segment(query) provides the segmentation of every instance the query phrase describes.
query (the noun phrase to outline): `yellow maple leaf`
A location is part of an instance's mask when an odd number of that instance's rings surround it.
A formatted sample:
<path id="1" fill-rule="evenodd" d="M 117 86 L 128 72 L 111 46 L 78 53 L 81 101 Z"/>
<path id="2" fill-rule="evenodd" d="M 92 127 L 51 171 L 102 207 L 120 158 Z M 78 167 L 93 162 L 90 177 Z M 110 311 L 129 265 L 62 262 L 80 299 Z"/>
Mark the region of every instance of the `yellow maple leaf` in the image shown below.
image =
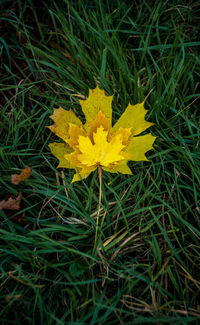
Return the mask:
<path id="1" fill-rule="evenodd" d="M 98 167 L 113 173 L 132 174 L 131 169 L 127 166 L 127 162 L 131 160 L 135 161 L 148 160 L 144 154 L 151 149 L 156 138 L 149 133 L 145 135 L 139 136 L 138 135 L 154 124 L 145 120 L 145 116 L 147 111 L 144 107 L 144 102 L 133 105 L 129 104 L 124 112 L 112 128 L 112 107 L 111 105 L 113 96 L 106 96 L 104 92 L 98 86 L 94 89 L 90 89 L 88 98 L 85 100 L 79 100 L 86 119 L 84 125 L 73 112 L 72 110 L 67 111 L 61 107 L 55 110 L 51 118 L 55 123 L 48 128 L 53 132 L 64 140 L 65 143 L 51 143 L 49 146 L 52 153 L 59 161 L 58 167 L 75 169 L 76 173 L 73 178 L 72 183 L 85 178 Z"/>

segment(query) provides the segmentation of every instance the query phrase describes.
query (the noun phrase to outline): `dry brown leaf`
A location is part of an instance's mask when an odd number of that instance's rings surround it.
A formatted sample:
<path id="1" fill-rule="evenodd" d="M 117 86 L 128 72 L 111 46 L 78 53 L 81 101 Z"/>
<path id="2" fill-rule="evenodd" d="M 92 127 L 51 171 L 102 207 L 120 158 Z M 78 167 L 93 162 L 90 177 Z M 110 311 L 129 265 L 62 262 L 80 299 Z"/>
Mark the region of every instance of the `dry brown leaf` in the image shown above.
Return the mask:
<path id="1" fill-rule="evenodd" d="M 17 300 L 21 298 L 22 294 L 17 294 L 13 295 L 8 295 L 5 297 L 5 301 L 8 303 L 12 300 L 17 299 Z"/>
<path id="2" fill-rule="evenodd" d="M 0 210 L 4 209 L 7 210 L 18 210 L 20 209 L 20 205 L 22 193 L 20 192 L 19 192 L 17 197 L 13 197 L 11 196 L 6 200 L 4 200 L 0 201 Z"/>
<path id="3" fill-rule="evenodd" d="M 23 169 L 22 169 L 21 173 L 19 175 L 15 174 L 11 175 L 11 180 L 12 184 L 17 185 L 22 181 L 28 178 L 29 178 L 32 173 L 31 168 L 27 166 Z"/>

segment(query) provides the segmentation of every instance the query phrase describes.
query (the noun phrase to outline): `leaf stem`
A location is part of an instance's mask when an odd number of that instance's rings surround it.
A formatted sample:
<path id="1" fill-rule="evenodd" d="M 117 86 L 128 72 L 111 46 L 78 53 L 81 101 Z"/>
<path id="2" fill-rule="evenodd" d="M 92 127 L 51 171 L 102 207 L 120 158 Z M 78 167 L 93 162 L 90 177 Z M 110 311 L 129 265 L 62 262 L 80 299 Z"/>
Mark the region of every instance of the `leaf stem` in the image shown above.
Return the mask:
<path id="1" fill-rule="evenodd" d="M 95 250 L 97 240 L 98 232 L 99 219 L 100 213 L 101 204 L 102 196 L 102 168 L 100 165 L 98 170 L 99 176 L 99 199 L 98 204 L 97 219 L 96 224 L 95 237 L 94 248 Z"/>

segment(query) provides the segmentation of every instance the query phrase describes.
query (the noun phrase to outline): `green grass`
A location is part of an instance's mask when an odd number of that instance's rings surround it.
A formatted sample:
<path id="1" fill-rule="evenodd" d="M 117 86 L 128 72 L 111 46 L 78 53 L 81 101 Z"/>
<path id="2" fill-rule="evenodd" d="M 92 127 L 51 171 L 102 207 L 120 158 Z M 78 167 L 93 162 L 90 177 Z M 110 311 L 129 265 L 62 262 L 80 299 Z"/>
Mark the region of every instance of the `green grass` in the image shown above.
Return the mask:
<path id="1" fill-rule="evenodd" d="M 199 241 L 200 235 L 200 187 L 199 111 L 200 95 L 199 21 L 200 7 L 198 1 L 93 1 L 64 1 L 35 2 L 30 0 L 9 2 L 5 0 L 0 3 L 1 21 L 0 54 L 1 72 L 0 88 L 1 92 L 0 128 L 1 138 L 0 156 L 1 182 L 1 199 L 22 192 L 21 211 L 0 210 L 0 268 L 1 272 L 0 293 L 0 314 L 1 324 L 71 324 L 198 324 L 200 315 Z M 103 199 L 98 232 L 98 250 L 94 250 L 95 232 L 99 187 L 97 171 L 82 182 L 71 184 L 73 170 L 56 170 L 58 160 L 49 152 L 48 143 L 60 140 L 45 127 L 51 124 L 50 116 L 54 107 L 72 108 L 79 117 L 84 120 L 78 98 L 88 95 L 88 88 L 94 88 L 97 83 L 110 95 L 114 94 L 113 121 L 117 120 L 130 101 L 133 105 L 144 99 L 152 89 L 145 106 L 149 110 L 148 120 L 157 123 L 151 129 L 152 134 L 157 137 L 154 150 L 147 154 L 150 161 L 130 164 L 134 176 L 103 173 Z M 32 170 L 31 177 L 17 186 L 11 184 L 11 174 L 15 174 L 28 165 Z M 104 245 L 110 237 L 110 242 Z"/>

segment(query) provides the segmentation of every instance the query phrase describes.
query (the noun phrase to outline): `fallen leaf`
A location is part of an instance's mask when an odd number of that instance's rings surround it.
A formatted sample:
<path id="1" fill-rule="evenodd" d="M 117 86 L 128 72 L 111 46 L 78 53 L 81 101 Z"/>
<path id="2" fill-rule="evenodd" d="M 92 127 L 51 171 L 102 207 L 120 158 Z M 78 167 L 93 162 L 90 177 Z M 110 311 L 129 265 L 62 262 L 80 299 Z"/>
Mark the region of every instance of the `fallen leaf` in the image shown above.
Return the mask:
<path id="1" fill-rule="evenodd" d="M 8 303 L 12 300 L 17 299 L 17 300 L 21 298 L 22 295 L 20 294 L 16 294 L 14 295 L 8 295 L 5 297 L 5 301 Z"/>
<path id="2" fill-rule="evenodd" d="M 19 175 L 15 174 L 11 175 L 11 180 L 12 184 L 17 185 L 22 181 L 28 178 L 29 178 L 32 173 L 31 169 L 29 169 L 31 168 L 27 166 L 23 169 L 22 169 L 21 173 Z"/>
<path id="3" fill-rule="evenodd" d="M 89 89 L 89 96 L 83 100 L 78 99 L 85 117 L 85 124 L 76 116 L 72 109 L 66 110 L 61 107 L 55 109 L 51 118 L 55 123 L 48 127 L 51 131 L 65 141 L 61 143 L 56 142 L 49 145 L 51 152 L 59 161 L 58 168 L 64 168 L 75 169 L 76 173 L 72 179 L 72 183 L 87 178 L 95 169 L 99 168 L 111 173 L 121 173 L 127 175 L 133 175 L 127 164 L 130 161 L 148 161 L 146 153 L 153 149 L 153 144 L 156 138 L 149 133 L 143 135 L 139 135 L 154 124 L 145 120 L 147 112 L 144 106 L 145 100 L 141 103 L 134 105 L 129 104 L 112 128 L 112 104 L 113 96 L 106 96 L 105 92 L 97 86 L 95 89 Z"/>
<path id="4" fill-rule="evenodd" d="M 7 210 L 18 210 L 20 209 L 20 205 L 22 193 L 20 192 L 19 192 L 17 197 L 10 196 L 7 200 L 4 200 L 0 201 L 0 210 L 4 209 Z"/>

